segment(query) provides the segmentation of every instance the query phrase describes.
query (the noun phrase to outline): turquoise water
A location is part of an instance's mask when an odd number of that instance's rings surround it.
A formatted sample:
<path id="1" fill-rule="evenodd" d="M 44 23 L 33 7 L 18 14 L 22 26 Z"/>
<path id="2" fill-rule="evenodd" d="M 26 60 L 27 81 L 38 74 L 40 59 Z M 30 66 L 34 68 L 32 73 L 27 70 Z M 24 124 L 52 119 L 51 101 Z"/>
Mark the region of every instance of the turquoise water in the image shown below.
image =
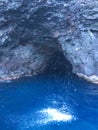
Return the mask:
<path id="1" fill-rule="evenodd" d="M 98 130 L 98 85 L 94 85 L 87 82 L 81 79 L 80 79 L 73 75 L 40 75 L 40 76 L 18 79 L 8 83 L 1 83 L 0 86 L 0 130 Z"/>

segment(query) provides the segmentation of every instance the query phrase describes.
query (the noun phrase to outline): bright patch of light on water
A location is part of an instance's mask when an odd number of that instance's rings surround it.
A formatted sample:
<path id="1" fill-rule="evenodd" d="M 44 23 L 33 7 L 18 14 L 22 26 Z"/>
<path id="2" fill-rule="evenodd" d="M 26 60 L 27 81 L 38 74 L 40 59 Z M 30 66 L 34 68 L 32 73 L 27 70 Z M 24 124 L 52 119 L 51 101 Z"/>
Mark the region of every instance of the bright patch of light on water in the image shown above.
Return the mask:
<path id="1" fill-rule="evenodd" d="M 6 123 L 9 125 L 10 124 L 17 124 L 17 128 L 18 130 L 22 130 L 29 129 L 35 127 L 40 127 L 48 124 L 57 123 L 57 124 L 62 122 L 66 122 L 66 123 L 70 122 L 74 120 L 76 120 L 76 118 L 73 114 L 70 109 L 66 108 L 65 110 L 63 107 L 58 109 L 59 108 L 53 108 L 47 107 L 49 108 L 44 108 L 40 110 L 33 113 L 31 112 L 24 115 L 9 115 Z"/>
<path id="2" fill-rule="evenodd" d="M 45 117 L 43 119 L 39 121 L 39 123 L 43 123 L 46 124 L 52 122 L 66 122 L 71 121 L 76 118 L 70 113 L 66 112 L 61 112 L 60 110 L 53 108 L 46 108 L 48 109 L 44 109 L 39 112 Z"/>

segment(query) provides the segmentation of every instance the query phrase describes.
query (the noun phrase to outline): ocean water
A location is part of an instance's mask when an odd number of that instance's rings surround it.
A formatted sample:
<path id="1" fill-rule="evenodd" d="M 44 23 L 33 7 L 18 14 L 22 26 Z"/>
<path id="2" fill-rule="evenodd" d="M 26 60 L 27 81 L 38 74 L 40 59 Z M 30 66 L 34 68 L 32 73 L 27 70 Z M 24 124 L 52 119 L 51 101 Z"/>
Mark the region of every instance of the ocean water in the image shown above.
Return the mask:
<path id="1" fill-rule="evenodd" d="M 82 79 L 79 78 L 74 75 L 68 75 L 63 74 L 59 75 L 55 74 L 54 75 L 50 74 L 47 75 L 43 74 L 45 75 L 41 75 L 33 77 L 19 79 L 6 83 L 0 83 L 0 130 L 98 130 L 98 85 L 95 85 L 87 82 Z"/>

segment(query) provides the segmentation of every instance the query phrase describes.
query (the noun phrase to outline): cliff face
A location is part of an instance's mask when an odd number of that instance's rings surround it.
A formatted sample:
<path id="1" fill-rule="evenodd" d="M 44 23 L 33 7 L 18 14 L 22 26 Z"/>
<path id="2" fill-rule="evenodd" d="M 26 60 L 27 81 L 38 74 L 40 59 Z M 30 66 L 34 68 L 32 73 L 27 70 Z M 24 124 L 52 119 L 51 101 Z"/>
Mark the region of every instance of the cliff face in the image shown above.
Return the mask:
<path id="1" fill-rule="evenodd" d="M 94 80 L 92 81 L 97 82 L 98 71 L 98 48 L 97 50 L 98 45 L 97 41 L 98 35 L 98 4 L 97 0 L 84 0 L 86 1 L 80 0 L 41 0 L 1 0 L 0 3 L 0 78 L 11 78 L 29 75 L 44 72 L 52 58 L 56 54 L 62 53 L 69 61 L 72 65 L 73 69 L 73 72 L 90 80 Z"/>
<path id="2" fill-rule="evenodd" d="M 49 61 L 55 52 L 59 50 L 60 47 L 59 47 L 57 42 L 50 33 L 48 28 L 44 27 L 44 23 L 46 19 L 47 22 L 47 18 L 44 18 L 44 12 L 49 7 L 43 7 L 45 2 L 41 1 L 19 0 L 1 0 L 0 3 L 0 78 L 3 79 L 8 78 L 6 79 L 13 78 L 40 73 L 43 72 L 49 63 Z"/>

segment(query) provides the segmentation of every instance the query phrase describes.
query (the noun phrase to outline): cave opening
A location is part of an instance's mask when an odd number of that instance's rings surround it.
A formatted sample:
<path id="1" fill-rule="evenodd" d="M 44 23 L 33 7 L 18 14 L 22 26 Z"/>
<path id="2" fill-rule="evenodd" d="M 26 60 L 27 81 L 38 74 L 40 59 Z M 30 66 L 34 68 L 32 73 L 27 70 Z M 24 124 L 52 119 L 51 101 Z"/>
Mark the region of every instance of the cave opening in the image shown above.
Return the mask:
<path id="1" fill-rule="evenodd" d="M 61 75 L 66 74 L 71 74 L 72 72 L 72 65 L 71 64 L 63 54 L 61 51 L 56 51 L 52 56 L 49 61 L 47 66 L 46 69 L 45 73 L 54 74 L 63 74 Z"/>

